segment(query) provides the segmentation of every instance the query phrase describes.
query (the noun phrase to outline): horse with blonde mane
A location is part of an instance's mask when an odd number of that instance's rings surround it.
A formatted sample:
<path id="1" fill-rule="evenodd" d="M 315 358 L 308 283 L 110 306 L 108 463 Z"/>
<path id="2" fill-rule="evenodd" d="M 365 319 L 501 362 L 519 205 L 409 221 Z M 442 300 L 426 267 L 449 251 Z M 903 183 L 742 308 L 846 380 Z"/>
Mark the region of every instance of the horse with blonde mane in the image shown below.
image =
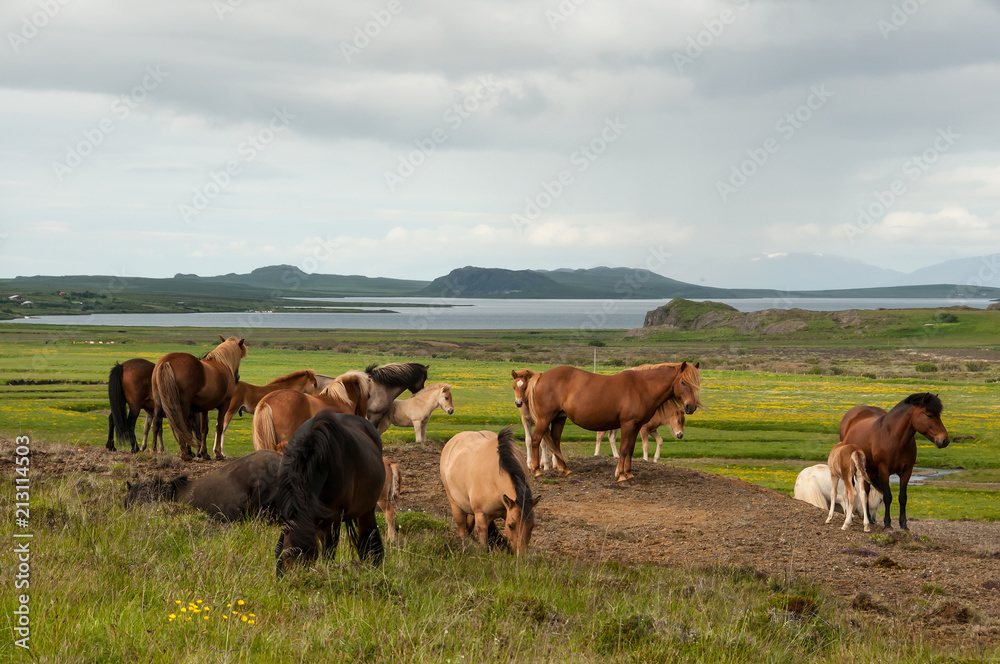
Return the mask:
<path id="1" fill-rule="evenodd" d="M 216 445 L 217 449 L 222 449 L 224 435 L 233 418 L 239 413 L 240 417 L 245 412 L 253 414 L 258 404 L 263 397 L 272 392 L 283 389 L 289 389 L 312 395 L 320 391 L 317 375 L 312 369 L 295 371 L 283 376 L 274 379 L 266 385 L 258 386 L 241 381 L 237 383 L 221 426 L 221 432 L 217 432 Z"/>
<path id="2" fill-rule="evenodd" d="M 270 449 L 282 452 L 299 426 L 325 409 L 338 413 L 366 416 L 371 380 L 365 372 L 349 371 L 337 377 L 331 384 L 315 396 L 288 389 L 278 390 L 264 396 L 259 402 L 253 418 L 252 429 L 254 449 Z"/>
<path id="3" fill-rule="evenodd" d="M 207 417 L 210 410 L 218 410 L 220 427 L 223 412 L 228 406 L 239 378 L 239 365 L 242 358 L 247 356 L 246 340 L 233 337 L 224 340 L 220 335 L 221 344 L 200 359 L 188 353 L 179 352 L 166 354 L 154 366 L 151 383 L 154 405 L 154 447 L 156 440 L 156 431 L 162 430 L 162 420 L 165 414 L 179 445 L 179 456 L 186 461 L 192 459 L 191 444 L 199 436 L 198 457 L 209 459 L 206 437 L 201 435 L 201 417 Z M 215 448 L 216 458 L 224 458 L 218 443 Z"/>
<path id="4" fill-rule="evenodd" d="M 454 408 L 451 391 L 452 385 L 447 383 L 438 383 L 426 387 L 415 394 L 409 399 L 392 401 L 387 415 L 382 418 L 377 426 L 381 435 L 392 425 L 403 427 L 413 427 L 415 435 L 415 443 L 426 443 L 426 427 L 433 411 L 439 408 L 449 415 L 453 414 Z"/>

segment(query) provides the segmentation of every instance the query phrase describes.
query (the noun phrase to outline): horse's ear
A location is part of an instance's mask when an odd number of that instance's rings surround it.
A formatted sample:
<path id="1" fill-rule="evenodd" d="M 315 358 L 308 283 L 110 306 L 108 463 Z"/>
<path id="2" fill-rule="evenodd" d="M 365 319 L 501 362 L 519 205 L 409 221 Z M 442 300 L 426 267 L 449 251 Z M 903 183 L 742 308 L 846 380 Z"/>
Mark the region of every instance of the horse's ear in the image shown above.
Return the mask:
<path id="1" fill-rule="evenodd" d="M 517 378 L 517 371 L 513 369 L 512 368 L 511 373 L 512 378 Z"/>
<path id="2" fill-rule="evenodd" d="M 694 366 L 696 369 L 700 369 L 700 361 L 696 361 L 694 364 Z"/>
<path id="3" fill-rule="evenodd" d="M 538 496 L 534 496 L 532 502 L 532 507 L 535 507 L 538 503 L 540 501 L 541 497 L 539 494 Z"/>
<path id="4" fill-rule="evenodd" d="M 682 362 L 680 365 L 680 371 L 684 371 L 687 367 L 687 363 L 688 364 L 686 361 L 682 361 Z"/>
<path id="5" fill-rule="evenodd" d="M 218 335 L 221 342 L 225 342 L 227 340 L 220 334 Z"/>
<path id="6" fill-rule="evenodd" d="M 239 341 L 239 346 L 241 347 L 245 347 L 245 338 L 241 338 Z"/>
<path id="7" fill-rule="evenodd" d="M 509 510 L 515 507 L 516 502 L 510 498 L 505 494 L 502 495 L 502 500 L 506 508 Z"/>

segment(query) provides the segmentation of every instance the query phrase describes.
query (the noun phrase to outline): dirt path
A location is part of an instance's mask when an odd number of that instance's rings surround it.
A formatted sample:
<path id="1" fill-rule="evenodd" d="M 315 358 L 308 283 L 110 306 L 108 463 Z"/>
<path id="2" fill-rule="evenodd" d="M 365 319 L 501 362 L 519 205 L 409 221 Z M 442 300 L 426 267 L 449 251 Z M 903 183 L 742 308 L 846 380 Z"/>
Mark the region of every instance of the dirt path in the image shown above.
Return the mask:
<path id="1" fill-rule="evenodd" d="M 864 534 L 859 523 L 846 533 L 840 529 L 841 515 L 827 526 L 823 510 L 794 500 L 785 494 L 726 477 L 661 463 L 635 461 L 636 478 L 622 486 L 614 483 L 611 457 L 572 457 L 570 462 L 573 473 L 568 479 L 549 474 L 533 481 L 533 490 L 542 496 L 532 547 L 548 554 L 584 560 L 691 567 L 730 566 L 785 580 L 803 577 L 823 586 L 833 594 L 852 599 L 854 606 L 875 619 L 908 621 L 936 640 L 970 639 L 995 645 L 1000 643 L 1000 523 L 910 519 L 912 539 L 895 530 L 883 533 L 902 540 L 875 542 L 872 535 L 883 535 L 882 526 L 873 526 L 873 534 Z M 76 472 L 111 474 L 111 465 L 125 464 L 127 474 L 139 479 L 157 473 L 172 476 L 183 471 L 197 476 L 218 466 L 220 462 L 204 462 L 182 465 L 174 455 L 157 460 L 91 447 L 32 444 L 32 472 L 35 482 Z M 403 474 L 402 510 L 420 510 L 450 520 L 450 510 L 439 478 L 439 448 L 411 445 L 388 447 L 385 456 L 400 464 Z M 8 478 L 12 472 L 13 444 L 0 439 L 0 474 Z"/>

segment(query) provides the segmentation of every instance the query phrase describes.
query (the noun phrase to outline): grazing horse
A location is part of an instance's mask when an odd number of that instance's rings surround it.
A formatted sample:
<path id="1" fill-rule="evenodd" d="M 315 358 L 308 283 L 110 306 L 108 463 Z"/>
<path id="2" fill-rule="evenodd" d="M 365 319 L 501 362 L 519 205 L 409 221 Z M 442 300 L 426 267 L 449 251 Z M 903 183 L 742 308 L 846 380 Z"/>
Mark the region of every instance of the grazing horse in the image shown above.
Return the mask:
<path id="1" fill-rule="evenodd" d="M 216 440 L 216 445 L 221 448 L 225 432 L 233 419 L 238 413 L 241 417 L 244 412 L 253 414 L 260 400 L 267 394 L 282 389 L 291 389 L 307 394 L 315 394 L 320 391 L 316 373 L 310 369 L 293 372 L 275 379 L 263 386 L 257 386 L 241 381 L 237 383 L 222 423 L 220 437 Z"/>
<path id="2" fill-rule="evenodd" d="M 532 450 L 537 450 L 545 430 L 551 426 L 552 450 L 563 475 L 569 475 L 560 447 L 561 437 L 567 418 L 582 428 L 594 431 L 621 428 L 620 455 L 615 473 L 616 482 L 632 479 L 631 464 L 636 439 L 640 427 L 651 419 L 659 406 L 668 399 L 675 398 L 682 403 L 686 414 L 693 414 L 699 405 L 700 379 L 699 364 L 666 364 L 643 371 L 625 371 L 612 375 L 598 375 L 568 366 L 560 366 L 541 373 L 534 385 L 527 403 L 535 424 L 532 436 Z M 535 454 L 533 472 L 540 475 L 538 458 Z"/>
<path id="3" fill-rule="evenodd" d="M 820 508 L 825 512 L 830 508 L 830 500 L 832 484 L 829 465 L 823 464 L 817 464 L 802 470 L 798 475 L 795 482 L 793 496 L 797 500 L 802 501 Z M 867 491 L 867 503 L 870 514 L 874 517 L 878 508 L 882 503 L 882 493 L 876 488 L 872 486 Z M 837 493 L 837 501 L 833 506 L 835 510 L 839 510 L 846 513 L 846 503 L 845 486 L 839 486 Z M 860 500 L 860 492 L 857 492 L 854 503 L 854 511 L 858 517 L 863 518 L 864 505 Z"/>
<path id="4" fill-rule="evenodd" d="M 380 424 L 382 419 L 388 414 L 391 404 L 403 391 L 408 390 L 414 395 L 424 389 L 428 373 L 429 366 L 414 362 L 386 364 L 379 368 L 377 364 L 370 364 L 365 371 L 372 379 L 372 388 L 368 406 L 367 417 L 377 428 Z"/>
<path id="5" fill-rule="evenodd" d="M 143 358 L 134 358 L 121 363 L 116 363 L 109 373 L 108 382 L 108 391 L 110 407 L 108 439 L 106 445 L 108 450 L 115 451 L 115 439 L 120 443 L 128 442 L 133 453 L 140 451 L 135 434 L 135 427 L 140 411 L 145 411 L 146 415 L 144 426 L 142 450 L 147 448 L 149 432 L 153 419 L 155 407 L 152 397 L 152 375 L 155 364 Z M 162 429 L 158 433 L 162 440 Z"/>
<path id="6" fill-rule="evenodd" d="M 220 427 L 223 412 L 228 406 L 239 378 L 239 366 L 241 359 L 247 355 L 245 340 L 234 337 L 224 339 L 220 336 L 221 343 L 201 360 L 187 353 L 170 353 L 161 358 L 155 365 L 152 377 L 152 391 L 155 404 L 154 419 L 154 431 L 161 431 L 164 413 L 179 444 L 179 454 L 184 461 L 192 459 L 190 447 L 196 434 L 200 438 L 198 456 L 209 459 L 206 437 L 202 436 L 199 414 L 207 419 L 209 410 L 218 410 Z M 225 458 L 217 441 L 214 452 L 217 459 Z"/>
<path id="7" fill-rule="evenodd" d="M 642 441 L 643 459 L 649 461 L 649 437 L 651 433 L 655 438 L 657 445 L 653 461 L 657 463 L 660 458 L 663 440 L 657 429 L 664 424 L 669 426 L 675 438 L 679 440 L 683 438 L 686 418 L 682 404 L 675 399 L 667 399 L 657 410 L 652 419 L 641 427 L 639 433 Z M 608 431 L 609 444 L 615 458 L 619 458 L 619 453 L 615 445 L 616 431 Z M 599 455 L 602 438 L 605 432 L 600 430 L 596 436 L 595 456 Z"/>
<path id="8" fill-rule="evenodd" d="M 527 465 L 532 468 L 532 458 L 531 433 L 535 424 L 527 404 L 527 396 L 531 391 L 540 374 L 529 369 L 511 370 L 513 380 L 514 402 L 520 413 L 525 440 Z M 542 443 L 539 450 L 541 465 L 545 470 L 551 470 L 555 457 L 551 450 L 551 437 L 547 430 L 543 435 Z"/>
<path id="9" fill-rule="evenodd" d="M 454 411 L 451 389 L 452 385 L 445 383 L 438 383 L 426 387 L 415 394 L 411 398 L 403 400 L 394 400 L 390 405 L 390 409 L 386 416 L 382 417 L 377 427 L 381 435 L 392 425 L 406 427 L 412 426 L 414 430 L 416 443 L 426 443 L 426 428 L 431 415 L 435 409 L 440 408 L 450 416 Z"/>
<path id="10" fill-rule="evenodd" d="M 892 497 L 889 476 L 895 473 L 899 478 L 899 528 L 906 530 L 907 485 L 916 461 L 917 448 L 915 438 L 916 433 L 924 434 L 938 449 L 946 447 L 949 443 L 948 433 L 940 418 L 943 408 L 940 397 L 929 393 L 915 393 L 905 398 L 888 412 L 881 408 L 869 406 L 858 406 L 851 409 L 845 414 L 840 423 L 840 439 L 843 443 L 855 445 L 865 454 L 868 474 L 872 484 L 882 491 L 885 503 L 884 528 L 891 528 L 890 512 Z"/>
<path id="11" fill-rule="evenodd" d="M 460 536 L 464 539 L 472 530 L 482 546 L 487 547 L 505 540 L 517 555 L 526 552 L 535 523 L 535 508 L 540 497 L 533 497 L 526 478 L 526 468 L 523 460 L 518 454 L 512 429 L 509 425 L 498 434 L 488 431 L 469 431 L 460 433 L 450 439 L 442 451 L 440 463 L 441 477 Z M 498 518 L 504 518 L 505 522 L 502 541 L 493 521 Z"/>
<path id="12" fill-rule="evenodd" d="M 854 508 L 849 510 L 846 506 L 855 506 L 855 492 L 857 491 L 860 504 L 864 506 L 868 503 L 865 488 L 865 483 L 872 484 L 866 470 L 866 458 L 864 452 L 852 444 L 839 443 L 831 450 L 828 459 L 831 486 L 829 496 L 830 508 L 826 523 L 830 523 L 833 519 L 837 500 L 839 483 L 843 481 L 846 497 L 845 506 L 845 519 L 841 530 L 847 530 L 853 523 Z M 868 509 L 863 509 L 863 526 L 864 532 L 870 532 L 870 521 Z"/>
<path id="13" fill-rule="evenodd" d="M 235 521 L 243 517 L 265 516 L 273 518 L 277 516 L 277 490 L 281 455 L 269 450 L 261 450 L 241 457 L 197 479 L 190 480 L 184 474 L 168 482 L 159 477 L 154 480 L 134 485 L 126 482 L 125 508 L 137 503 L 159 501 L 173 501 L 185 503 L 205 512 L 214 518 L 223 521 Z"/>
<path id="14" fill-rule="evenodd" d="M 254 414 L 252 427 L 254 449 L 269 449 L 282 452 L 297 429 L 306 421 L 327 408 L 339 413 L 365 416 L 370 390 L 370 377 L 361 371 L 350 371 L 338 377 L 317 395 L 308 395 L 295 390 L 284 389 L 269 393 L 260 400 Z"/>
<path id="15" fill-rule="evenodd" d="M 327 557 L 334 559 L 342 522 L 346 522 L 348 536 L 359 557 L 378 566 L 384 555 L 383 543 L 376 524 L 375 509 L 385 482 L 381 440 L 377 431 L 367 419 L 351 414 L 338 414 L 327 410 L 306 421 L 293 435 L 282 460 L 279 478 L 279 502 L 282 531 L 275 548 L 276 570 L 279 578 L 299 558 L 312 559 L 317 555 L 321 541 Z"/>
<path id="16" fill-rule="evenodd" d="M 384 513 L 386 524 L 386 540 L 394 540 L 397 533 L 397 527 L 395 521 L 395 507 L 400 495 L 401 483 L 401 476 L 398 464 L 390 462 L 383 457 L 383 462 L 385 470 L 385 481 L 377 505 Z"/>

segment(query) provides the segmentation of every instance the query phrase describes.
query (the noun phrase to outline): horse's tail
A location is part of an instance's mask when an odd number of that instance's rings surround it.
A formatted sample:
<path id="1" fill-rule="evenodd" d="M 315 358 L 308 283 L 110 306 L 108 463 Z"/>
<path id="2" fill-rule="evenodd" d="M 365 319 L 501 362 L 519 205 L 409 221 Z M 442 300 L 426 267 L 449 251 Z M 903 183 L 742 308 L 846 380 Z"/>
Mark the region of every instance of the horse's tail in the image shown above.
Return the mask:
<path id="1" fill-rule="evenodd" d="M 153 386 L 162 409 L 166 415 L 169 423 L 181 450 L 182 455 L 186 457 L 185 452 L 190 453 L 190 447 L 193 440 L 192 433 L 188 428 L 180 401 L 180 393 L 172 366 L 168 363 L 158 363 L 154 369 L 152 380 Z"/>
<path id="2" fill-rule="evenodd" d="M 127 403 L 124 391 L 123 381 L 124 367 L 117 361 L 109 373 L 108 382 L 108 393 L 111 418 L 115 439 L 120 443 L 128 442 L 134 449 L 137 443 L 134 432 L 127 427 Z"/>
<path id="3" fill-rule="evenodd" d="M 855 469 L 855 478 L 858 482 L 863 481 L 870 485 L 873 484 L 867 472 L 866 464 L 867 465 L 866 456 L 862 450 L 859 449 L 852 452 L 851 458 Z"/>
<path id="4" fill-rule="evenodd" d="M 252 434 L 254 450 L 277 450 L 277 442 L 272 410 L 269 404 L 263 403 L 258 405 L 254 413 L 252 424 Z"/>

